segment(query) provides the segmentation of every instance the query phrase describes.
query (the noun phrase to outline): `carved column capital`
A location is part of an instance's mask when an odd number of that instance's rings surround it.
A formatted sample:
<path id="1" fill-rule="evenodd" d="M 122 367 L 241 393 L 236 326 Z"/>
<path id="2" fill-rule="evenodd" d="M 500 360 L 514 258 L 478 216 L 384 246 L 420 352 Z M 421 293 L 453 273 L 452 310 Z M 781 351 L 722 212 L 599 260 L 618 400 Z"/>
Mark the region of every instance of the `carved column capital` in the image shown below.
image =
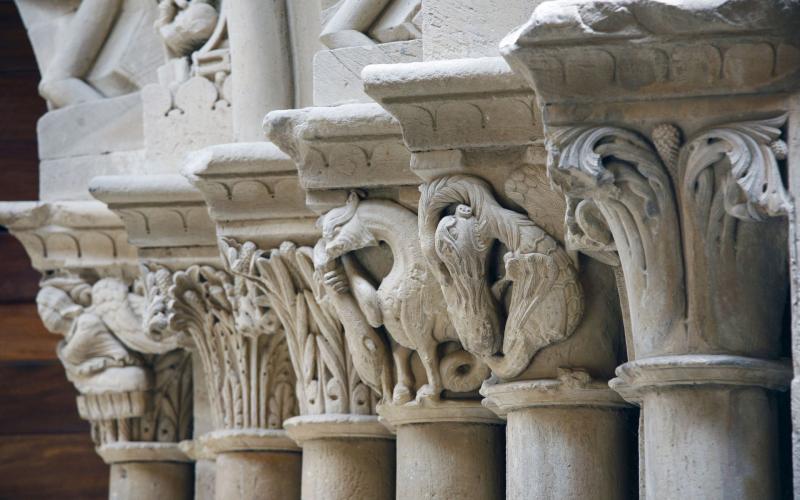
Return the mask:
<path id="1" fill-rule="evenodd" d="M 400 121 L 405 141 L 412 154 L 411 171 L 424 181 L 418 208 L 418 235 L 425 261 L 443 295 L 447 317 L 464 348 L 486 364 L 494 376 L 482 384 L 483 405 L 507 420 L 508 498 L 556 495 L 567 497 L 623 497 L 622 487 L 605 479 L 627 474 L 627 453 L 617 445 L 625 430 L 624 411 L 629 406 L 603 382 L 612 377 L 614 368 L 623 358 L 621 320 L 615 295 L 614 259 L 597 262 L 566 250 L 563 220 L 568 206 L 547 179 L 542 125 L 536 95 L 499 57 L 367 67 L 363 73 L 365 90 Z M 548 435 L 571 436 L 565 441 L 586 443 L 603 436 L 593 447 L 604 450 L 600 466 L 580 467 L 581 460 L 592 460 L 577 446 L 549 443 Z M 562 468 L 544 464 L 569 463 L 571 467 L 592 470 L 578 478 Z"/>
<path id="2" fill-rule="evenodd" d="M 588 282 L 588 276 L 602 271 L 588 269 L 565 250 L 563 223 L 565 204 L 546 177 L 542 127 L 534 92 L 499 57 L 367 67 L 364 72 L 365 90 L 400 121 L 405 141 L 412 154 L 411 171 L 424 181 L 419 207 L 419 239 L 428 264 L 442 290 L 450 318 L 465 348 L 482 359 L 502 381 L 555 376 L 559 366 L 590 370 L 597 376 L 610 376 L 618 358 L 615 352 L 601 359 L 588 340 L 589 328 L 564 344 L 564 351 L 592 353 L 593 357 L 557 354 L 558 345 L 571 337 L 582 322 L 613 336 L 618 330 L 614 309 L 598 305 L 597 298 L 614 288 L 613 280 L 596 277 L 589 290 L 592 295 L 587 306 L 581 281 Z M 530 362 L 544 349 L 538 364 Z M 589 320 L 583 321 L 584 309 L 589 311 Z"/>
<path id="3" fill-rule="evenodd" d="M 611 386 L 627 399 L 642 406 L 643 496 L 650 498 L 669 496 L 747 496 L 747 484 L 758 484 L 762 495 L 779 495 L 780 479 L 776 473 L 778 436 L 772 429 L 778 428 L 774 390 L 786 390 L 788 371 L 778 360 L 783 354 L 783 315 L 788 290 L 787 219 L 793 219 L 794 205 L 782 182 L 794 134 L 784 111 L 793 105 L 800 65 L 800 38 L 795 27 L 800 17 L 796 4 L 762 3 L 754 0 L 709 2 L 638 0 L 622 3 L 605 0 L 589 3 L 566 0 L 540 3 L 529 22 L 508 35 L 500 47 L 510 65 L 536 89 L 547 135 L 548 173 L 567 198 L 567 245 L 597 259 L 619 260 L 629 325 L 629 361 L 618 368 Z M 704 432 L 685 434 L 685 428 L 702 428 Z M 688 470 L 679 464 L 702 464 Z"/>
<path id="4" fill-rule="evenodd" d="M 162 456 L 179 456 L 176 442 L 188 438 L 191 432 L 192 392 L 190 362 L 187 353 L 176 349 L 176 345 L 155 343 L 146 336 L 146 299 L 142 283 L 136 280 L 136 249 L 127 243 L 123 223 L 98 202 L 4 204 L 2 215 L 4 222 L 24 245 L 36 267 L 43 275 L 37 299 L 39 314 L 48 330 L 65 338 L 58 345 L 58 355 L 69 379 L 79 392 L 77 402 L 80 416 L 92 423 L 92 434 L 100 455 L 110 463 L 133 447 L 142 450 L 150 443 L 159 443 L 155 448 L 143 452 L 155 460 L 163 460 Z"/>
<path id="5" fill-rule="evenodd" d="M 408 169 L 408 153 L 401 143 L 398 124 L 375 103 L 269 113 L 265 123 L 270 137 L 294 157 L 304 186 L 320 200 L 337 200 L 330 195 L 346 197 L 317 207 L 324 214 L 318 222 L 323 235 L 314 248 L 313 260 L 316 271 L 323 281 L 324 289 L 343 323 L 354 363 L 363 380 L 382 396 L 382 415 L 391 421 L 389 405 L 405 405 L 415 398 L 420 408 L 436 404 L 444 390 L 459 392 L 475 391 L 487 374 L 487 369 L 460 348 L 458 336 L 444 324 L 446 314 L 441 292 L 428 268 L 417 239 L 417 216 L 404 205 L 404 190 L 418 182 Z M 409 361 L 412 352 L 417 353 L 425 373 L 426 383 L 417 383 Z M 438 347 L 449 343 L 453 348 L 442 354 Z M 451 371 L 460 366 L 462 371 Z"/>

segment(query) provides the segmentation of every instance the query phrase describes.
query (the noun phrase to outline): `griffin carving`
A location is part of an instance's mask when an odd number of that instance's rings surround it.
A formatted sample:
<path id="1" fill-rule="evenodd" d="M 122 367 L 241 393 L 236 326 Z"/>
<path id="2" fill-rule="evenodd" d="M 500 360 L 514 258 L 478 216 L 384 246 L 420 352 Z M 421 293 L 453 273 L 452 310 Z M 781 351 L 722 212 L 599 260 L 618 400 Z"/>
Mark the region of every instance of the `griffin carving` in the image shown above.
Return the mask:
<path id="1" fill-rule="evenodd" d="M 428 268 L 416 237 L 416 215 L 394 202 L 375 200 L 362 201 L 356 192 L 352 192 L 345 206 L 332 210 L 320 219 L 323 237 L 314 248 L 314 264 L 342 322 L 355 365 L 362 379 L 388 401 L 390 393 L 394 404 L 402 404 L 411 401 L 415 385 L 410 366 L 410 356 L 413 350 L 418 353 L 428 380 L 416 393 L 417 400 L 440 398 L 442 391 L 466 392 L 476 389 L 489 371 L 461 347 L 442 356 L 441 344 L 459 341 L 446 315 L 440 313 L 444 310 L 441 291 Z M 386 244 L 393 257 L 391 271 L 377 283 L 361 263 L 357 251 Z M 390 352 L 393 356 L 396 380 L 393 387 Z"/>
<path id="2" fill-rule="evenodd" d="M 419 239 L 422 250 L 443 292 L 449 316 L 463 346 L 487 364 L 497 376 L 506 380 L 515 377 L 525 370 L 538 350 L 567 338 L 579 323 L 583 309 L 582 291 L 572 261 L 555 240 L 525 216 L 504 208 L 495 200 L 487 183 L 476 177 L 457 175 L 440 178 L 423 187 L 419 207 Z M 502 272 L 498 278 L 493 271 L 499 243 L 503 245 Z"/>

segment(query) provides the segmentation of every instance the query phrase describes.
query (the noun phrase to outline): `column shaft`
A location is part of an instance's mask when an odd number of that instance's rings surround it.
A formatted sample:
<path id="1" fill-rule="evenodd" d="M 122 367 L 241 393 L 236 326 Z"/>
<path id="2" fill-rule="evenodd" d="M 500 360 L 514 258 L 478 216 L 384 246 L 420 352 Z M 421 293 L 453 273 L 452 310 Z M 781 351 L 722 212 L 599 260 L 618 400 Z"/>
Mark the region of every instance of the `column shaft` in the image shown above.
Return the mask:
<path id="1" fill-rule="evenodd" d="M 110 467 L 109 500 L 148 500 L 159 498 L 179 500 L 184 499 L 188 500 L 193 498 L 193 464 L 189 462 L 169 462 L 148 461 L 144 462 L 133 462 L 113 463 Z"/>
<path id="2" fill-rule="evenodd" d="M 268 111 L 293 107 L 293 82 L 288 27 L 285 2 L 254 0 L 237 0 L 228 3 L 228 30 L 231 48 L 233 125 L 235 139 L 239 142 L 263 141 L 262 121 Z"/>
<path id="3" fill-rule="evenodd" d="M 644 429 L 645 491 L 647 499 L 676 498 L 702 498 L 708 500 L 723 499 L 779 498 L 781 489 L 778 450 L 778 425 L 775 395 L 767 389 L 755 387 L 720 386 L 706 385 L 649 392 L 643 395 Z"/>
<path id="4" fill-rule="evenodd" d="M 504 431 L 502 425 L 451 422 L 405 424 L 397 428 L 397 500 L 417 500 L 450 498 L 483 500 L 504 499 Z"/>
<path id="5" fill-rule="evenodd" d="M 510 412 L 507 417 L 507 500 L 516 500 L 543 498 L 586 498 L 615 500 L 632 497 L 634 476 L 629 451 L 632 442 L 623 410 L 572 407 L 566 408 L 543 407 L 522 409 Z"/>
<path id="6" fill-rule="evenodd" d="M 393 440 L 368 438 L 350 438 L 339 439 L 316 439 L 303 442 L 302 500 L 352 500 L 359 499 L 390 500 L 395 498 L 395 444 Z"/>
<path id="7" fill-rule="evenodd" d="M 245 500 L 266 499 L 294 500 L 300 498 L 300 492 L 301 454 L 296 452 L 278 451 L 236 451 L 219 453 L 216 460 L 216 476 L 215 495 L 218 500 L 240 499 Z"/>

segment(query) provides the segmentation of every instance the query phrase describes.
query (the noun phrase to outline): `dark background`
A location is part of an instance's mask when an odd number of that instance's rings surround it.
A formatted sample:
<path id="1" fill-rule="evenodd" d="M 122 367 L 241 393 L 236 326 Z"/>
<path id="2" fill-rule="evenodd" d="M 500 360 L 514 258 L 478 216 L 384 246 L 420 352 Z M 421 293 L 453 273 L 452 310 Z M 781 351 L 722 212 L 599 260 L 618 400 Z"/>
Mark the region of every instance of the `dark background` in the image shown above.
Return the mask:
<path id="1" fill-rule="evenodd" d="M 0 226 L 0 499 L 68 498 L 73 499 L 107 498 L 108 468 L 94 452 L 87 423 L 78 417 L 75 401 L 76 392 L 67 379 L 54 351 L 60 337 L 48 333 L 39 320 L 34 301 L 38 286 L 39 274 L 33 270 L 22 246 Z M 20 16 L 12 0 L 0 0 L 0 200 L 22 201 L 38 199 L 38 166 L 36 136 L 36 121 L 46 110 L 46 105 L 37 93 L 39 71 Z"/>

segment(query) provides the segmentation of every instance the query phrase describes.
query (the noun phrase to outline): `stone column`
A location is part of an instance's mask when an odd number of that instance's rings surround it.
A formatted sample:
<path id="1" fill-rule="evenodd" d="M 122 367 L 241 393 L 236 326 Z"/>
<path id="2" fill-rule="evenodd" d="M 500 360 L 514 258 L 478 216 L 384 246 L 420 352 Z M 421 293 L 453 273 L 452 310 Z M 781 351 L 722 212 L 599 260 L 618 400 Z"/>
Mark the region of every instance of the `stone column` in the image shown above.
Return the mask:
<path id="1" fill-rule="evenodd" d="M 191 460 L 173 443 L 129 443 L 104 445 L 97 451 L 110 466 L 109 497 L 112 500 L 143 500 L 157 498 L 193 499 L 194 470 Z"/>
<path id="2" fill-rule="evenodd" d="M 37 304 L 42 321 L 51 332 L 65 336 L 58 348 L 58 354 L 69 379 L 78 391 L 77 405 L 80 416 L 91 423 L 92 437 L 102 458 L 111 466 L 110 498 L 121 499 L 151 498 L 167 491 L 171 499 L 193 498 L 191 461 L 179 450 L 178 443 L 189 438 L 191 430 L 192 398 L 191 358 L 176 341 L 157 342 L 147 336 L 149 316 L 143 315 L 140 307 L 148 295 L 136 277 L 136 250 L 127 243 L 125 229 L 121 221 L 98 202 L 65 202 L 61 203 L 25 203 L 5 204 L 0 209 L 0 216 L 28 250 L 35 267 L 44 273 Z"/>
<path id="3" fill-rule="evenodd" d="M 94 178 L 91 184 L 91 192 L 123 216 L 131 241 L 140 249 L 139 258 L 143 265 L 143 280 L 148 291 L 150 336 L 156 339 L 190 345 L 197 361 L 202 364 L 208 397 L 212 412 L 212 431 L 196 437 L 192 452 L 196 456 L 215 456 L 215 498 L 299 498 L 300 452 L 281 428 L 283 420 L 296 413 L 297 402 L 293 390 L 295 382 L 283 333 L 241 278 L 221 268 L 214 225 L 210 219 L 201 194 L 180 175 L 152 176 Z"/>
<path id="4" fill-rule="evenodd" d="M 242 277 L 258 301 L 269 304 L 273 320 L 279 322 L 285 332 L 291 365 L 297 380 L 295 388 L 301 414 L 284 422 L 290 437 L 303 447 L 302 498 L 307 499 L 344 500 L 354 498 L 394 499 L 394 436 L 378 422 L 375 413 L 376 395 L 354 369 L 354 361 L 348 351 L 342 324 L 322 289 L 322 284 L 314 272 L 313 249 L 303 244 L 315 242 L 319 234 L 314 225 L 314 214 L 307 209 L 292 160 L 271 143 L 219 145 L 205 150 L 194 158 L 190 170 L 191 179 L 203 192 L 221 236 L 220 245 L 228 269 Z"/>
<path id="5" fill-rule="evenodd" d="M 397 432 L 397 497 L 403 499 L 455 497 L 498 498 L 503 497 L 503 428 L 498 417 L 480 405 L 476 392 L 489 370 L 462 348 L 452 329 L 447 329 L 446 306 L 434 277 L 428 270 L 419 242 L 415 211 L 419 196 L 416 177 L 409 171 L 409 153 L 403 145 L 398 124 L 376 104 L 357 104 L 328 108 L 321 107 L 269 113 L 266 120 L 269 136 L 296 161 L 309 206 L 321 214 L 322 239 L 314 247 L 313 264 L 327 297 L 341 321 L 354 367 L 363 381 L 382 397 L 377 414 Z"/>
<path id="6" fill-rule="evenodd" d="M 397 430 L 397 498 L 402 500 L 448 498 L 473 498 L 500 499 L 505 498 L 504 467 L 504 425 L 494 414 L 473 401 L 441 401 L 437 403 L 430 403 L 398 405 L 388 404 L 379 409 L 382 418 Z"/>
<path id="7" fill-rule="evenodd" d="M 796 30 L 800 9 L 756 2 L 666 3 L 641 1 L 618 9 L 609 2 L 598 2 L 581 10 L 565 10 L 557 20 L 551 14 L 563 4 L 551 1 L 538 6 L 529 23 L 508 36 L 501 47 L 510 63 L 533 85 L 542 104 L 547 131 L 549 176 L 564 192 L 568 206 L 567 229 L 573 248 L 588 252 L 613 245 L 619 257 L 631 330 L 628 362 L 619 367 L 611 388 L 642 408 L 643 498 L 742 498 L 783 496 L 787 486 L 781 477 L 780 444 L 789 430 L 779 428 L 777 390 L 786 390 L 791 370 L 782 361 L 782 318 L 789 284 L 786 244 L 786 216 L 793 204 L 781 181 L 788 148 L 784 140 L 788 91 L 797 89 L 798 45 Z M 611 43 L 607 40 L 623 33 L 634 42 Z"/>
<path id="8" fill-rule="evenodd" d="M 303 448 L 302 498 L 309 500 L 342 500 L 356 498 L 395 499 L 395 443 L 393 434 L 373 415 L 342 415 L 332 414 L 293 417 L 284 423 L 290 437 Z"/>
<path id="9" fill-rule="evenodd" d="M 287 15 L 285 2 L 253 0 L 240 0 L 226 3 L 228 30 L 231 49 L 233 125 L 235 140 L 241 142 L 255 141 L 263 139 L 261 124 L 264 116 L 268 111 L 293 107 L 293 87 Z"/>
<path id="10" fill-rule="evenodd" d="M 450 321 L 466 349 L 487 364 L 495 376 L 483 384 L 484 405 L 508 420 L 506 435 L 507 498 L 629 498 L 631 428 L 625 412 L 628 405 L 606 385 L 616 365 L 625 359 L 623 330 L 613 270 L 619 262 L 611 253 L 597 248 L 602 263 L 566 251 L 562 222 L 568 209 L 547 180 L 541 128 L 533 94 L 500 57 L 367 67 L 363 74 L 366 91 L 402 123 L 404 139 L 412 154 L 412 171 L 424 181 L 418 214 L 421 248 L 444 296 Z"/>

